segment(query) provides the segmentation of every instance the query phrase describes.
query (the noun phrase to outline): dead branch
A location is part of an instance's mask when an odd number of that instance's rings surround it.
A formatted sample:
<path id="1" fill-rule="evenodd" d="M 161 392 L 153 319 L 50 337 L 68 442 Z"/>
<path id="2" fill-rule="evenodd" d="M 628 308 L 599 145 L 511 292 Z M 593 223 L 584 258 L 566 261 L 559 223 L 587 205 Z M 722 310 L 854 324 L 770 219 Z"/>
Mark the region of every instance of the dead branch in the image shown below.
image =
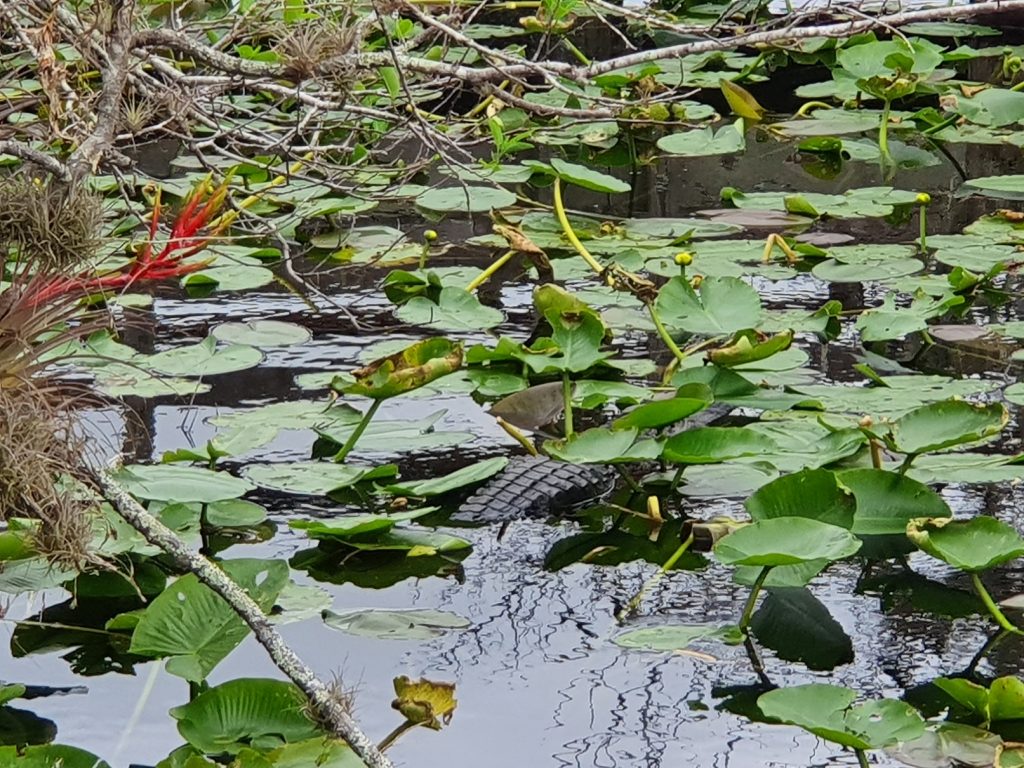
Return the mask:
<path id="1" fill-rule="evenodd" d="M 193 574 L 222 598 L 252 630 L 259 643 L 264 647 L 274 663 L 307 697 L 322 723 L 336 736 L 344 740 L 369 768 L 393 768 L 393 764 L 361 730 L 346 709 L 330 690 L 284 641 L 254 600 L 216 565 L 192 550 L 172 531 L 151 515 L 103 470 L 90 471 L 91 478 L 119 515 L 150 542 L 172 557 L 178 566 Z"/>

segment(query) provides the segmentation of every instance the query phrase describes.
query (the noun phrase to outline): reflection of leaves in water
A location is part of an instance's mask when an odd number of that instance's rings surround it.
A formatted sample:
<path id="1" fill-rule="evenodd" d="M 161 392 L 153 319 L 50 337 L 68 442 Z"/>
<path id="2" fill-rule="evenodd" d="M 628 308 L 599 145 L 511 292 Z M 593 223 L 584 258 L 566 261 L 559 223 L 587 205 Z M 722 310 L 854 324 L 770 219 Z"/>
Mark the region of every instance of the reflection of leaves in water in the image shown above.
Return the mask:
<path id="1" fill-rule="evenodd" d="M 104 631 L 104 624 L 119 613 L 142 607 L 136 600 L 80 600 L 75 608 L 70 601 L 51 607 L 32 617 L 31 621 L 51 625 L 63 625 L 82 629 L 19 623 L 11 638 L 10 644 L 12 656 L 17 659 L 36 653 L 46 653 L 64 649 L 69 649 L 61 658 L 69 663 L 73 672 L 83 676 L 96 676 L 111 672 L 134 675 L 134 665 L 150 659 L 129 653 L 131 634 Z"/>
<path id="2" fill-rule="evenodd" d="M 289 561 L 294 569 L 305 571 L 317 581 L 334 584 L 352 584 L 359 587 L 376 589 L 388 587 L 409 579 L 416 579 L 437 576 L 444 578 L 451 576 L 461 583 L 465 575 L 459 561 L 469 553 L 469 548 L 442 556 L 406 556 L 405 552 L 369 552 L 353 554 L 351 549 L 324 544 L 318 547 L 299 551 Z"/>
<path id="3" fill-rule="evenodd" d="M 57 727 L 53 721 L 38 716 L 33 712 L 4 705 L 0 710 L 0 746 L 16 746 L 48 743 L 56 737 Z"/>

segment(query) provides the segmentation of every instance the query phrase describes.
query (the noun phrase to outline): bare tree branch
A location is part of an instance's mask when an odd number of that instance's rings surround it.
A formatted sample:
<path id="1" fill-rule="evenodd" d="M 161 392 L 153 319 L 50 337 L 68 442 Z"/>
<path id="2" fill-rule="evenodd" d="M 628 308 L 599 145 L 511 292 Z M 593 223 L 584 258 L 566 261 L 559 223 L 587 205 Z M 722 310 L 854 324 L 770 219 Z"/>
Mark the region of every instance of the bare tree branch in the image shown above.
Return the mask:
<path id="1" fill-rule="evenodd" d="M 321 720 L 336 736 L 346 741 L 369 768 L 393 768 L 393 764 L 361 730 L 346 709 L 315 674 L 284 641 L 255 601 L 218 567 L 188 547 L 177 535 L 149 513 L 103 470 L 91 472 L 92 479 L 120 516 L 155 546 L 172 557 L 179 566 L 191 573 L 226 601 L 251 629 L 278 668 L 305 694 Z"/>

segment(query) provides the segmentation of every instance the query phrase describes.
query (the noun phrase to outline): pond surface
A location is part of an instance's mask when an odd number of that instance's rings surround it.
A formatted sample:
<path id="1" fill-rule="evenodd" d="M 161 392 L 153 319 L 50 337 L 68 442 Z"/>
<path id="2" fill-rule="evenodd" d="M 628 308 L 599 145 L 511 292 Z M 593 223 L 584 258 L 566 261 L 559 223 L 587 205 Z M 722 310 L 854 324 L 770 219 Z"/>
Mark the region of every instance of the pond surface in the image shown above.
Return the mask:
<path id="1" fill-rule="evenodd" d="M 595 768 L 857 765 L 855 756 L 799 730 L 756 723 L 736 714 L 764 686 L 744 647 L 697 643 L 694 653 L 645 653 L 619 648 L 609 639 L 622 628 L 614 618 L 655 569 L 642 561 L 607 567 L 578 563 L 551 574 L 543 564 L 551 545 L 581 530 L 571 518 L 557 521 L 525 520 L 513 523 L 500 541 L 495 527 L 459 528 L 474 548 L 450 576 L 405 580 L 381 590 L 328 584 L 334 608 L 436 608 L 462 615 L 472 626 L 428 641 L 379 640 L 335 632 L 316 619 L 282 627 L 285 640 L 325 679 L 336 675 L 355 691 L 356 715 L 366 732 L 380 736 L 395 726 L 391 681 L 398 674 L 455 682 L 459 709 L 441 733 L 419 730 L 402 739 L 391 752 L 397 764 L 456 768 L 540 766 Z M 214 378 L 212 390 L 189 401 L 131 400 L 137 419 L 114 407 L 90 415 L 109 452 L 125 451 L 132 462 L 158 461 L 165 451 L 204 444 L 217 432 L 208 419 L 269 403 L 324 395 L 298 386 L 299 374 L 349 370 L 367 361 L 366 350 L 379 341 L 421 337 L 417 330 L 397 325 L 376 285 L 385 272 L 369 269 L 326 270 L 311 260 L 294 264 L 324 295 L 307 301 L 278 286 L 203 301 L 161 291 L 151 309 L 129 312 L 131 344 L 152 352 L 196 342 L 222 320 L 284 319 L 300 323 L 314 332 L 309 342 L 272 351 L 258 368 Z M 920 611 L 907 596 L 912 580 L 893 563 L 879 563 L 868 573 L 851 563 L 838 566 L 809 586 L 853 642 L 854 661 L 820 673 L 761 649 L 766 676 L 778 686 L 824 679 L 853 688 L 866 697 L 896 696 L 935 677 L 965 669 L 992 633 L 991 622 L 981 617 L 945 619 Z M 49 686 L 76 686 L 76 692 L 29 701 L 27 709 L 58 724 L 60 741 L 103 755 L 114 766 L 153 766 L 182 742 L 166 710 L 187 698 L 186 683 L 162 671 L 160 662 L 138 663 L 133 674 L 75 675 L 58 640 L 52 650 L 14 659 L 7 650 L 0 665 L 4 679 Z M 771 143 L 735 158 L 665 162 L 638 173 L 632 203 L 582 191 L 572 204 L 610 219 L 627 216 L 681 217 L 720 206 L 719 189 L 829 191 L 882 184 L 874 164 L 850 162 L 838 178 L 822 182 L 803 171 L 792 145 Z M 470 432 L 473 440 L 433 451 L 355 454 L 373 464 L 394 459 L 405 477 L 434 477 L 486 457 L 523 452 L 474 399 L 461 393 L 389 401 L 380 413 L 383 419 L 415 420 L 444 409 L 436 428 Z M 730 569 L 713 563 L 703 572 L 676 571 L 649 592 L 630 627 L 664 622 L 725 623 L 733 622 L 749 588 L 733 583 Z M 260 544 L 236 544 L 225 556 L 291 558 L 312 548 L 307 537 L 286 527 L 290 520 L 345 511 L 324 500 L 261 491 L 253 497 L 271 508 L 275 535 Z M 931 233 L 955 233 L 998 203 L 943 195 L 960 181 L 949 164 L 899 176 L 896 186 L 932 190 Z M 806 273 L 791 281 L 756 280 L 767 307 L 815 309 L 837 295 L 874 305 L 881 294 L 871 285 L 825 283 Z M 1024 522 L 1018 492 L 1010 483 L 987 486 L 946 486 L 941 493 L 957 515 L 990 514 L 1019 526 Z M 532 327 L 531 280 L 512 270 L 498 287 L 487 287 L 484 301 L 501 307 L 509 320 L 495 331 L 524 340 Z M 799 342 L 822 381 L 851 379 L 850 364 L 864 352 L 850 332 L 826 348 L 806 338 Z M 251 638 L 216 668 L 210 683 L 246 676 L 279 676 Z M 827 229 L 876 242 L 910 241 L 916 234 L 916 219 L 897 225 L 869 219 L 834 222 Z M 1002 173 L 1019 160 L 1019 149 L 970 146 L 954 150 L 971 177 Z M 285 432 L 258 452 L 227 464 L 307 460 L 314 435 L 308 431 Z M 1017 673 L 1024 645 L 1010 638 L 986 655 L 979 670 L 989 676 Z M 741 498 L 697 497 L 679 503 L 703 518 L 742 513 Z M 65 597 L 46 593 L 11 603 L 3 626 L 10 637 L 16 622 Z M 666 358 L 656 334 L 632 330 L 622 342 L 626 356 Z M 918 554 L 911 557 L 915 569 L 937 581 L 965 588 L 967 578 Z M 437 227 L 446 243 L 489 232 L 488 222 L 453 222 Z M 1024 571 L 1010 567 L 1001 571 L 992 591 L 1004 596 L 1024 590 Z M 482 267 L 492 258 L 479 248 L 437 262 Z M 988 322 L 1014 320 L 1018 301 L 985 313 Z M 936 371 L 958 375 L 954 353 L 931 361 Z M 975 362 L 971 373 L 1003 376 L 1007 367 Z M 1008 448 L 1020 441 L 1020 426 L 1013 420 L 1003 437 Z M 404 219 L 379 216 L 371 222 L 402 228 Z M 900 764 L 876 751 L 874 765 Z M 466 334 L 467 343 L 489 340 L 487 333 Z"/>

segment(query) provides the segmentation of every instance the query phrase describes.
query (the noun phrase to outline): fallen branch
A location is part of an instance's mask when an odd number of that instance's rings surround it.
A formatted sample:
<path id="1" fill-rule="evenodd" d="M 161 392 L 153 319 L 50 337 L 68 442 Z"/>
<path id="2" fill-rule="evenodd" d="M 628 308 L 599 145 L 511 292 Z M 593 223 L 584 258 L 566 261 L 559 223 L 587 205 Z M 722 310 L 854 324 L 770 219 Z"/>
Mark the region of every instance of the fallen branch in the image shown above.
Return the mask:
<path id="1" fill-rule="evenodd" d="M 321 722 L 335 735 L 345 741 L 369 768 L 393 768 L 393 764 L 362 731 L 341 703 L 328 688 L 285 642 L 255 601 L 216 565 L 191 549 L 172 531 L 151 515 L 102 469 L 90 472 L 93 481 L 120 516 L 134 528 L 149 542 L 170 556 L 178 566 L 190 572 L 224 599 L 252 630 L 257 640 L 266 650 L 276 666 L 305 694 Z"/>
<path id="2" fill-rule="evenodd" d="M 67 181 L 70 177 L 68 169 L 65 165 L 55 158 L 31 147 L 21 142 L 7 140 L 9 141 L 0 141 L 0 154 L 6 154 L 35 164 L 62 180 Z"/>

